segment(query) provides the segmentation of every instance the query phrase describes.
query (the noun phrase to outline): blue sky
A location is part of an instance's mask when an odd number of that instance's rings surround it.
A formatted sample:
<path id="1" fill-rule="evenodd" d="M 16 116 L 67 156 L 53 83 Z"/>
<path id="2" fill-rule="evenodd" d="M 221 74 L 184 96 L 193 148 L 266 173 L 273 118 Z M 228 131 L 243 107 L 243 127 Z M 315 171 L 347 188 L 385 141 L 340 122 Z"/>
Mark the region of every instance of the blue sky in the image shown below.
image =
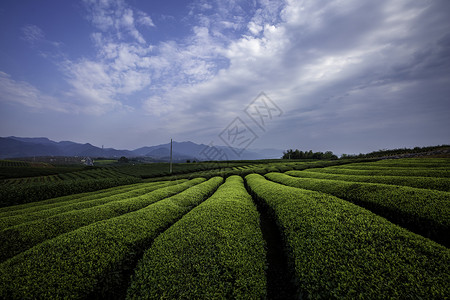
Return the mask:
<path id="1" fill-rule="evenodd" d="M 0 4 L 0 136 L 45 137 L 58 141 L 69 140 L 108 147 L 131 149 L 167 142 L 171 139 L 208 144 L 224 144 L 222 132 L 239 118 L 241 128 L 253 131 L 255 138 L 249 148 L 295 149 L 349 153 L 367 152 L 387 148 L 423 146 L 450 143 L 450 23 L 447 17 L 450 7 L 450 1 L 365 1 L 353 0 L 331 1 L 238 1 L 147 1 L 141 0 L 27 1 L 3 0 Z M 256 119 L 264 117 L 264 126 L 258 126 Z M 272 113 L 262 103 L 276 106 Z M 263 91 L 268 98 L 257 98 Z"/>

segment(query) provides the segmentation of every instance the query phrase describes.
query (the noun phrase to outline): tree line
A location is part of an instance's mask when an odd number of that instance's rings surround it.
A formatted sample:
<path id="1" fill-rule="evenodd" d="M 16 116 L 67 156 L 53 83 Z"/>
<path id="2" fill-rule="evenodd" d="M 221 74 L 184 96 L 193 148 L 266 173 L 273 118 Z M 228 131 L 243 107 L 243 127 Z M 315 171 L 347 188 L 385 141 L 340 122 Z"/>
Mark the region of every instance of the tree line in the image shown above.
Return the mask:
<path id="1" fill-rule="evenodd" d="M 288 150 L 283 152 L 283 156 L 282 159 L 321 159 L 328 160 L 333 159 L 337 159 L 339 158 L 335 155 L 334 155 L 332 151 L 326 151 L 325 153 L 321 152 L 313 152 L 312 150 L 306 151 L 301 151 L 297 149 L 295 150 L 290 149 Z"/>
<path id="2" fill-rule="evenodd" d="M 411 154 L 416 154 L 425 153 L 442 150 L 450 150 L 450 145 L 439 145 L 437 146 L 418 147 L 410 148 L 387 149 L 375 151 L 365 154 L 360 153 L 359 155 L 353 154 L 342 154 L 340 158 L 369 158 L 386 157 L 398 155 Z"/>

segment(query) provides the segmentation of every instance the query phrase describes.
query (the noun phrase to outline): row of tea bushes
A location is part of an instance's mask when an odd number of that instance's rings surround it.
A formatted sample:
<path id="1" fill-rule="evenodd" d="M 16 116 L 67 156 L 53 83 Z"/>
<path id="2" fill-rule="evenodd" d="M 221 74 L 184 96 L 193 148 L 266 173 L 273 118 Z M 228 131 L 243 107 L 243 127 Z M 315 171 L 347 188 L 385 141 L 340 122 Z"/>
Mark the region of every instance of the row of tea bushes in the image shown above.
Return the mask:
<path id="1" fill-rule="evenodd" d="M 128 292 L 128 299 L 139 299 L 143 298 L 164 299 L 264 299 L 266 290 L 264 242 L 259 222 L 259 215 L 250 195 L 246 191 L 241 176 L 230 176 L 214 195 L 188 213 L 179 221 L 158 237 L 139 263 Z"/>
<path id="2" fill-rule="evenodd" d="M 7 217 L 11 216 L 26 213 L 24 214 L 30 213 L 44 209 L 49 209 L 54 208 L 76 202 L 80 201 L 91 200 L 101 197 L 105 195 L 112 195 L 119 192 L 132 190 L 143 183 L 135 183 L 135 184 L 113 187 L 92 192 L 87 192 L 64 196 L 23 204 L 4 207 L 0 207 L 0 217 Z"/>
<path id="3" fill-rule="evenodd" d="M 192 187 L 178 194 L 152 204 L 142 209 L 124 215 L 88 225 L 46 241 L 0 264 L 0 299 L 54 299 L 58 298 L 74 299 L 98 297 L 103 298 L 112 290 L 122 283 L 123 278 L 117 277 L 122 269 L 128 267 L 126 264 L 149 246 L 153 239 L 194 207 L 209 197 L 223 181 L 221 177 L 216 177 Z"/>
<path id="4" fill-rule="evenodd" d="M 270 173 L 265 175 L 270 180 L 290 186 L 327 193 L 343 199 L 348 200 L 364 207 L 412 231 L 441 243 L 445 246 L 449 246 L 450 214 L 450 193 L 441 191 L 421 189 L 402 186 L 358 182 L 354 182 L 308 178 L 299 178 L 279 173 Z"/>
<path id="5" fill-rule="evenodd" d="M 284 236 L 287 250 L 296 275 L 296 281 L 305 298 L 316 299 L 344 298 L 349 299 L 361 298 L 366 299 L 412 298 L 423 299 L 444 299 L 449 296 L 450 250 L 432 241 L 408 231 L 365 209 L 346 201 L 324 193 L 285 186 L 268 180 L 257 174 L 245 177 L 252 193 L 270 208 Z"/>
<path id="6" fill-rule="evenodd" d="M 36 205 L 28 209 L 17 210 L 11 211 L 9 215 L 6 213 L 0 214 L 0 230 L 13 226 L 41 219 L 48 218 L 52 216 L 67 212 L 90 208 L 108 203 L 136 197 L 143 195 L 160 188 L 181 183 L 181 181 L 176 181 L 172 182 L 168 182 L 140 184 L 131 188 L 126 186 L 107 192 L 94 192 L 93 195 L 78 197 L 70 201 L 58 202 L 59 206 L 54 207 L 47 205 Z"/>
<path id="7" fill-rule="evenodd" d="M 354 175 L 337 174 L 302 171 L 288 171 L 286 174 L 297 177 L 308 178 L 326 179 L 359 182 L 378 183 L 413 187 L 417 188 L 432 189 L 449 192 L 450 190 L 450 178 L 425 177 L 403 176 L 391 176 L 387 175 L 383 176 Z"/>
<path id="8" fill-rule="evenodd" d="M 109 202 L 105 204 L 78 210 L 73 210 L 41 219 L 25 223 L 0 231 L 0 262 L 1 262 L 30 248 L 35 245 L 58 236 L 65 233 L 96 222 L 112 218 L 134 211 L 141 209 L 151 204 L 181 192 L 191 187 L 204 181 L 202 177 L 190 181 L 167 187 L 159 188 L 155 186 L 154 191 L 140 196 Z"/>
<path id="9" fill-rule="evenodd" d="M 122 185 L 127 185 L 141 182 L 141 179 L 129 176 L 127 177 L 104 178 L 96 179 L 65 180 L 53 182 L 21 184 L 16 184 L 2 185 L 0 191 L 0 207 L 22 204 L 32 202 L 69 195 L 80 193 L 90 192 Z"/>
<path id="10" fill-rule="evenodd" d="M 347 168 L 346 169 L 344 165 L 342 168 L 319 168 L 309 170 L 312 172 L 326 173 L 335 174 L 356 175 L 377 176 L 403 176 L 426 177 L 442 177 L 446 178 L 450 177 L 450 172 L 445 169 L 438 169 L 438 170 L 426 168 L 422 168 L 418 169 L 410 168 L 397 169 L 393 168 L 373 169 L 361 168 L 363 169 L 351 168 Z"/>

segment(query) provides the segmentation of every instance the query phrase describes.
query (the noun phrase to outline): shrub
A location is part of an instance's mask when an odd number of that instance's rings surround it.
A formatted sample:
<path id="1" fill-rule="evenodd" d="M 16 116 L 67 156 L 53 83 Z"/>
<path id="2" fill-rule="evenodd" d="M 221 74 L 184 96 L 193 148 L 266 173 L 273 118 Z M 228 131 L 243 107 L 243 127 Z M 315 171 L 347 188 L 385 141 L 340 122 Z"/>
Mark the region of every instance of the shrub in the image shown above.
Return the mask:
<path id="1" fill-rule="evenodd" d="M 0 190 L 0 207 L 22 204 L 37 201 L 68 195 L 99 190 L 112 187 L 131 184 L 140 182 L 141 180 L 134 177 L 118 177 L 116 178 L 92 179 L 66 180 L 54 182 L 50 182 L 22 184 L 15 184 L 3 186 Z"/>
<path id="2" fill-rule="evenodd" d="M 110 197 L 111 202 L 101 205 L 78 210 L 69 211 L 45 218 L 29 222 L 0 231 L 0 262 L 32 247 L 44 241 L 58 236 L 62 234 L 99 221 L 112 218 L 134 211 L 141 209 L 153 203 L 182 191 L 205 180 L 201 178 L 197 178 L 187 182 L 172 186 L 162 188 L 154 187 L 154 191 L 137 197 L 122 199 L 120 195 Z M 121 199 L 116 201 L 114 198 Z"/>
<path id="3" fill-rule="evenodd" d="M 170 298 L 201 299 L 223 298 L 234 299 L 260 299 L 265 297 L 265 291 L 266 281 L 264 272 L 265 264 L 264 242 L 259 225 L 259 215 L 250 195 L 246 191 L 241 177 L 232 176 L 217 190 L 214 195 L 188 213 L 179 221 L 158 237 L 139 263 L 128 292 L 128 298 L 132 299 L 141 298 Z"/>
<path id="4" fill-rule="evenodd" d="M 268 181 L 259 175 L 250 175 L 245 178 L 253 194 L 263 201 L 272 211 L 284 237 L 289 256 L 297 277 L 296 280 L 305 298 L 314 299 L 346 298 L 351 299 L 359 298 L 366 299 L 410 298 L 425 299 L 445 299 L 449 294 L 450 250 L 430 240 L 410 232 L 363 208 L 333 196 L 318 192 L 291 187 Z"/>
<path id="5" fill-rule="evenodd" d="M 298 178 L 278 173 L 270 173 L 265 175 L 269 179 L 290 186 L 324 192 L 355 203 L 364 207 L 414 232 L 418 233 L 441 243 L 446 246 L 450 246 L 448 233 L 450 229 L 450 193 L 441 191 L 420 189 L 408 187 L 380 184 L 319 179 L 307 178 Z"/>
<path id="6" fill-rule="evenodd" d="M 124 266 L 124 262 L 129 261 L 138 256 L 151 242 L 154 238 L 194 207 L 211 195 L 224 180 L 217 177 L 192 187 L 178 194 L 155 203 L 144 208 L 118 217 L 91 224 L 44 242 L 0 264 L 0 298 L 11 299 L 82 298 L 89 298 L 102 283 L 109 283 L 101 289 L 106 294 L 117 285 L 120 285 L 122 278 L 116 276 Z M 107 297 L 101 294 L 97 297 Z"/>
<path id="7" fill-rule="evenodd" d="M 450 178 L 423 177 L 405 176 L 380 176 L 358 175 L 353 175 L 337 174 L 302 171 L 289 171 L 285 174 L 296 177 L 326 179 L 348 181 L 359 182 L 380 183 L 394 185 L 408 186 L 417 188 L 432 189 L 450 192 Z"/>

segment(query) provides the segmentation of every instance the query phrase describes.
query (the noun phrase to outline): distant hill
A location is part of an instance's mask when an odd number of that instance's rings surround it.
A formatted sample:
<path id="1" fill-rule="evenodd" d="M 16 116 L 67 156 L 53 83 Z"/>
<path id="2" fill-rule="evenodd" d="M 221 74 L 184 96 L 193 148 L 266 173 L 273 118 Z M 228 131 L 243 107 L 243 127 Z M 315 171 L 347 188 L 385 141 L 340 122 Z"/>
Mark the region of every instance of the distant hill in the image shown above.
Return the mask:
<path id="1" fill-rule="evenodd" d="M 207 145 L 199 145 L 192 142 L 173 142 L 173 157 L 181 157 L 189 159 L 199 156 L 199 154 Z M 165 157 L 169 157 L 170 153 L 170 143 L 165 144 L 160 144 L 162 145 L 143 147 L 135 150 L 132 152 L 138 156 L 145 156 L 159 158 Z"/>
<path id="2" fill-rule="evenodd" d="M 94 146 L 88 143 L 83 144 L 67 141 L 56 142 L 52 141 L 47 138 L 29 138 L 8 137 L 4 138 L 0 138 L 0 158 L 12 158 L 38 156 L 94 156 L 113 157 L 130 156 L 134 156 L 132 152 L 127 150 L 103 149 Z"/>
<path id="3" fill-rule="evenodd" d="M 280 158 L 282 155 L 282 150 L 270 149 L 250 149 L 246 150 L 241 153 L 236 149 L 225 146 L 215 146 L 211 147 L 204 144 L 198 144 L 188 141 L 186 142 L 173 142 L 173 159 L 175 160 L 184 161 L 188 159 L 193 160 L 252 160 L 259 159 Z M 164 159 L 168 159 L 170 151 L 170 143 L 155 146 L 138 148 L 132 152 L 139 156 L 143 156 Z M 237 156 L 236 152 L 241 154 Z M 220 155 L 217 151 L 220 151 Z"/>
<path id="4" fill-rule="evenodd" d="M 81 156 L 113 158 L 117 158 L 124 156 L 129 158 L 136 157 L 150 158 L 157 161 L 168 161 L 170 153 L 170 143 L 153 146 L 144 147 L 133 150 L 118 150 L 111 148 L 107 148 L 103 149 L 92 145 L 88 143 L 82 144 L 69 141 L 56 142 L 44 137 L 33 138 L 11 137 L 0 138 L 0 159 L 29 157 L 38 156 Z M 270 149 L 247 150 L 240 153 L 241 155 L 236 155 L 237 150 L 229 147 L 221 146 L 215 146 L 212 148 L 203 144 L 198 144 L 189 141 L 185 142 L 173 142 L 173 161 L 178 162 L 189 160 L 250 160 L 255 159 L 278 158 L 282 157 L 282 150 Z M 219 155 L 217 151 L 221 151 Z"/>

